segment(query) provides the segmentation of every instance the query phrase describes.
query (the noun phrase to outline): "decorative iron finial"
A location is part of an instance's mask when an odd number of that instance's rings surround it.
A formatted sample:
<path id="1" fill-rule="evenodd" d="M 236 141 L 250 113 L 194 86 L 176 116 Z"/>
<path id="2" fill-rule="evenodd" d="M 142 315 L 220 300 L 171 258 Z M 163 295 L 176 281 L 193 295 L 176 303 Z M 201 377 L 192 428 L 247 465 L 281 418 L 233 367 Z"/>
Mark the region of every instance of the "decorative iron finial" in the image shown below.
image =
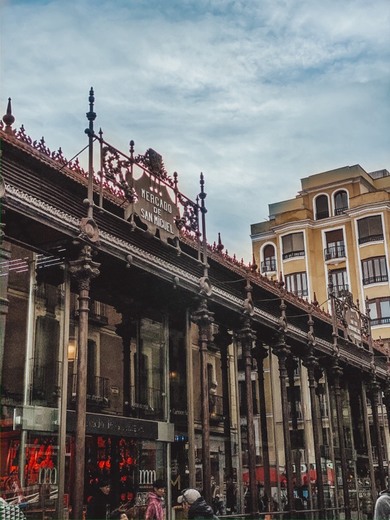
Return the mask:
<path id="1" fill-rule="evenodd" d="M 6 113 L 3 117 L 3 121 L 5 124 L 5 132 L 9 134 L 13 134 L 12 125 L 15 121 L 15 117 L 12 115 L 11 98 L 8 98 L 8 101 Z"/>
<path id="2" fill-rule="evenodd" d="M 224 245 L 222 243 L 221 238 L 221 234 L 222 233 L 218 232 L 218 242 L 216 248 L 218 252 L 218 253 L 222 253 L 223 249 L 224 249 Z"/>
<path id="3" fill-rule="evenodd" d="M 316 296 L 316 292 L 315 291 L 313 295 L 313 299 L 312 303 L 313 307 L 318 307 L 319 305 L 319 303 Z"/>
<path id="4" fill-rule="evenodd" d="M 253 252 L 252 257 L 252 263 L 250 263 L 250 270 L 253 274 L 254 273 L 257 271 L 258 267 L 258 265 L 256 263 L 255 257 Z"/>

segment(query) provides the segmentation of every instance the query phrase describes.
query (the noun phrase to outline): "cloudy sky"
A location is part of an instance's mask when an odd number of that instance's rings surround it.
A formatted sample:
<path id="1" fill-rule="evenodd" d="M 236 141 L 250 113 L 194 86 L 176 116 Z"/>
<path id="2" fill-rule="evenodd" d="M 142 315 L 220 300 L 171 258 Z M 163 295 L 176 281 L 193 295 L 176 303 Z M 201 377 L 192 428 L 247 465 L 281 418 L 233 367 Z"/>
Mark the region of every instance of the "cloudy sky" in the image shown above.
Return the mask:
<path id="1" fill-rule="evenodd" d="M 247 262 L 251 259 L 250 224 L 268 218 L 268 204 L 295 197 L 300 188 L 300 179 L 314 173 L 359 163 L 367 172 L 390 167 L 390 1 L 384 0 L 197 0 L 0 0 L 0 110 L 5 111 L 7 99 L 11 97 L 17 128 L 23 123 L 27 133 L 35 140 L 44 136 L 48 147 L 54 151 L 61 146 L 68 160 L 85 146 L 89 87 L 95 88 L 96 128 L 103 128 L 105 139 L 126 153 L 130 138 L 135 141 L 137 153 L 144 153 L 149 146 L 161 153 L 168 173 L 179 172 L 179 188 L 193 200 L 199 191 L 199 173 L 203 172 L 206 180 L 208 241 L 212 244 L 220 230 L 225 248 Z"/>

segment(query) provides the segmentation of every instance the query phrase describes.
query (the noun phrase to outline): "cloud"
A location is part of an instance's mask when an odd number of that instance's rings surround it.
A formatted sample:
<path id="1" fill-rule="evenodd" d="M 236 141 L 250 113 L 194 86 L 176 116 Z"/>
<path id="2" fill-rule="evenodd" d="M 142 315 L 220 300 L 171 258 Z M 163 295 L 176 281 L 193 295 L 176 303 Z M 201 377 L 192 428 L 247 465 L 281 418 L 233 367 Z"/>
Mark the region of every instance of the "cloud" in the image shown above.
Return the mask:
<path id="1" fill-rule="evenodd" d="M 209 239 L 212 243 L 220 230 L 229 252 L 251 259 L 250 224 L 267 217 L 269 203 L 293 197 L 300 188 L 299 179 L 308 175 L 349 164 L 359 163 L 368 171 L 389 167 L 389 31 L 390 7 L 387 1 L 377 0 L 373 3 L 354 0 L 322 2 L 318 0 L 224 0 L 97 0 L 92 4 L 88 0 L 2 1 L 1 14 L 0 100 L 5 109 L 7 96 L 11 96 L 18 125 L 24 123 L 28 133 L 36 140 L 44 135 L 50 149 L 62 147 L 66 156 L 71 157 L 86 144 L 85 132 L 88 90 L 94 85 L 96 96 L 97 127 L 103 127 L 105 138 L 126 152 L 130 138 L 134 139 L 139 154 L 151 147 L 159 151 L 169 172 L 178 171 L 181 189 L 193 199 L 197 195 L 200 170 L 206 175 Z"/>

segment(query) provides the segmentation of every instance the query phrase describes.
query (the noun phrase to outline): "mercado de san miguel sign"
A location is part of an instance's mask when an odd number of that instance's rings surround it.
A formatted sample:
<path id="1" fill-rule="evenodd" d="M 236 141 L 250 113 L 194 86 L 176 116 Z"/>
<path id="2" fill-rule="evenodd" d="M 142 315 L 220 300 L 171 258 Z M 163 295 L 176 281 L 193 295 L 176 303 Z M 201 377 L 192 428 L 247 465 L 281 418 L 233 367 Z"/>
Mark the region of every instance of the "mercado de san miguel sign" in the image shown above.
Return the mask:
<path id="1" fill-rule="evenodd" d="M 165 241 L 169 238 L 174 238 L 178 236 L 179 232 L 176 223 L 176 219 L 179 215 L 179 210 L 172 199 L 166 186 L 160 181 L 145 173 L 138 179 L 134 179 L 134 190 L 136 194 L 136 201 L 129 205 L 125 213 L 125 218 L 129 219 L 132 214 L 137 215 L 140 220 L 144 223 L 153 234 L 158 230 L 161 239 Z"/>

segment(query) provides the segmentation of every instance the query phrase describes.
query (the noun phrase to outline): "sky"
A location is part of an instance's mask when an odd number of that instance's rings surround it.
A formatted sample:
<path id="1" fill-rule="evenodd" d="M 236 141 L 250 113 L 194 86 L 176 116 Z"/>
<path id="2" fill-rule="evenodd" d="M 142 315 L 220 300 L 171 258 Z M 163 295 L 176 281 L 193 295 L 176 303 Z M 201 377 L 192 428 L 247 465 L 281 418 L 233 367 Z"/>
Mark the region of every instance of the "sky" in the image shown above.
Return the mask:
<path id="1" fill-rule="evenodd" d="M 88 143 L 86 135 L 89 88 L 93 86 L 95 93 L 96 130 L 102 128 L 106 140 L 126 154 L 131 139 L 135 141 L 136 154 L 152 148 L 161 154 L 168 174 L 178 171 L 180 191 L 194 200 L 199 192 L 199 175 L 204 173 L 207 211 L 207 241 L 212 244 L 220 234 L 226 249 L 247 263 L 252 260 L 250 224 L 267 220 L 269 204 L 295 197 L 300 189 L 300 178 L 348 165 L 360 164 L 367 172 L 390 167 L 390 1 L 384 0 L 194 0 L 0 0 L 0 113 L 4 114 L 10 96 L 17 129 L 22 123 L 31 139 L 45 138 L 46 144 L 53 151 L 61 147 L 66 158 L 70 159 Z M 79 160 L 87 166 L 86 151 Z"/>

